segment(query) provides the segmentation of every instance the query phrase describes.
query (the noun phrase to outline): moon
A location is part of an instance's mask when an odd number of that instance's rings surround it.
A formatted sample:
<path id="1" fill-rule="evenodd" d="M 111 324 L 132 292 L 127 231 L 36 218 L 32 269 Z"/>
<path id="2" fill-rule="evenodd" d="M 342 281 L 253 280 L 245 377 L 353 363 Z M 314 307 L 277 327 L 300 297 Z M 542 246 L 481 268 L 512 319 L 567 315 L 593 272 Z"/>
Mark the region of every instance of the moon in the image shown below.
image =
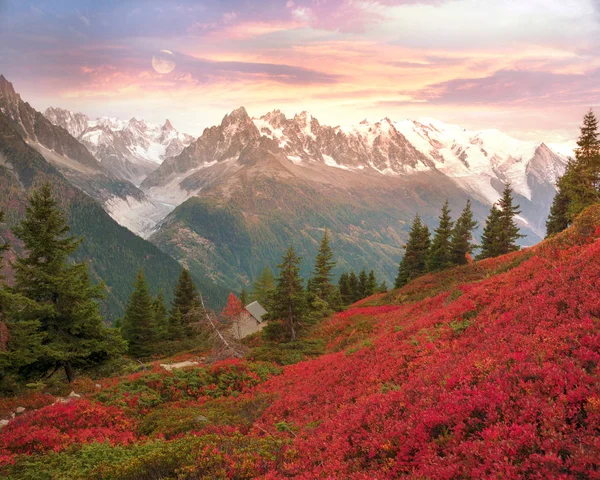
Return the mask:
<path id="1" fill-rule="evenodd" d="M 173 54 L 170 50 L 162 50 L 152 57 L 152 65 L 154 69 L 157 73 L 163 74 L 167 74 L 173 71 L 176 65 L 175 58 Z"/>

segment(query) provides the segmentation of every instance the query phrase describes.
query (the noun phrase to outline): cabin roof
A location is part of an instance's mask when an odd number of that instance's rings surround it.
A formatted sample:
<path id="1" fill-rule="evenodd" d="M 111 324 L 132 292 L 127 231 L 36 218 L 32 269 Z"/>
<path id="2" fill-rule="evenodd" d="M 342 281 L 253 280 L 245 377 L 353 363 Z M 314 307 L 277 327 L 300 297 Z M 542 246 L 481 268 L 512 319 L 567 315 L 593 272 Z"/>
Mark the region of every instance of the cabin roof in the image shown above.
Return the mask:
<path id="1" fill-rule="evenodd" d="M 254 301 L 246 306 L 245 309 L 249 312 L 252 317 L 256 319 L 259 323 L 263 322 L 263 318 L 262 318 L 267 312 L 258 301 Z"/>

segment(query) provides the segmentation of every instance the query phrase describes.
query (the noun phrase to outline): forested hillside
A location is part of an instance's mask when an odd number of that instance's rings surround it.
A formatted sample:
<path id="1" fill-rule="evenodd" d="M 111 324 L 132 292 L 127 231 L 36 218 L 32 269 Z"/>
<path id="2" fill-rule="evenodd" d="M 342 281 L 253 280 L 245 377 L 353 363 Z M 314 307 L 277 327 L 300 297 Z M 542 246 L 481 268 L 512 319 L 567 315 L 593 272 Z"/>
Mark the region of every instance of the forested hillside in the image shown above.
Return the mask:
<path id="1" fill-rule="evenodd" d="M 107 296 L 104 302 L 104 311 L 107 318 L 113 320 L 122 315 L 137 272 L 141 267 L 145 271 L 152 291 L 156 293 L 162 287 L 169 299 L 182 267 L 173 259 L 153 245 L 120 226 L 107 214 L 97 202 L 73 186 L 35 150 L 27 145 L 6 120 L 4 116 L 0 114 L 0 209 L 6 212 L 8 226 L 1 226 L 0 235 L 4 239 L 15 241 L 8 229 L 23 217 L 28 191 L 46 181 L 51 182 L 62 207 L 66 211 L 73 235 L 86 237 L 74 259 L 88 261 L 94 280 L 106 282 Z M 194 280 L 210 304 L 216 306 L 224 304 L 228 292 L 216 286 L 210 281 L 196 277 Z"/>
<path id="2" fill-rule="evenodd" d="M 251 349 L 248 360 L 230 360 L 206 366 L 168 372 L 159 367 L 125 377 L 101 380 L 101 389 L 83 380 L 71 385 L 87 395 L 24 414 L 0 432 L 3 472 L 9 478 L 80 479 L 223 478 L 443 478 L 596 478 L 600 455 L 597 434 L 600 423 L 600 385 L 597 381 L 600 346 L 597 315 L 600 306 L 600 208 L 594 205 L 579 216 L 568 230 L 532 248 L 420 277 L 403 288 L 370 298 L 320 324 L 303 342 L 324 350 L 323 356 L 282 368 L 270 362 L 252 360 L 265 350 Z M 36 409 L 54 402 L 53 396 L 39 395 L 17 400 Z"/>

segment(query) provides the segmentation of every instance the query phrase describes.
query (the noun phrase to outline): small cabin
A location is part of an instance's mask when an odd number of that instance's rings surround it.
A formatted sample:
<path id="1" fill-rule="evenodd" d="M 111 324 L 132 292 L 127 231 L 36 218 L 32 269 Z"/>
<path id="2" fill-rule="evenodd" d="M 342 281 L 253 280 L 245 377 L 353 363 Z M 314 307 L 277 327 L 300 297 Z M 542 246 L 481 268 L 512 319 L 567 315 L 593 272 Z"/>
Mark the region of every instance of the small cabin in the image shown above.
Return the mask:
<path id="1" fill-rule="evenodd" d="M 267 322 L 263 318 L 267 313 L 267 312 L 258 301 L 254 301 L 246 306 L 244 310 L 232 327 L 233 336 L 238 339 L 241 339 L 245 337 L 261 330 L 265 327 Z"/>

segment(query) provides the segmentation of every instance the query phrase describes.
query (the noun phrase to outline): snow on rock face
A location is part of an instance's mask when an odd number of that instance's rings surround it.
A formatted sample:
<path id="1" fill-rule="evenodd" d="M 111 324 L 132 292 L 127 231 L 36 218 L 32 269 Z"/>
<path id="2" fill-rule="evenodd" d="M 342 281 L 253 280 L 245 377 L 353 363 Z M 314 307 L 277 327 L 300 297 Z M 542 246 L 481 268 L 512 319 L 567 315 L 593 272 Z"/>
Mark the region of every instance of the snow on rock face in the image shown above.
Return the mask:
<path id="1" fill-rule="evenodd" d="M 511 184 L 515 192 L 531 200 L 530 176 L 553 185 L 564 170 L 567 161 L 543 144 L 520 141 L 496 130 L 472 131 L 432 119 L 391 121 L 388 117 L 376 122 L 364 121 L 357 125 L 337 127 L 323 126 L 306 111 L 289 120 L 280 111 L 276 110 L 252 121 L 260 134 L 275 141 L 290 161 L 296 164 L 307 162 L 353 171 L 369 171 L 388 176 L 397 176 L 436 170 L 453 179 L 466 190 L 488 203 L 494 203 L 498 198 L 497 189 L 493 187 L 494 180 Z"/>
<path id="2" fill-rule="evenodd" d="M 88 148 L 93 155 L 117 176 L 131 181 L 136 184 L 140 183 L 146 175 L 156 168 L 168 157 L 178 155 L 194 139 L 189 135 L 178 132 L 168 119 L 162 126 L 149 123 L 142 119 L 132 118 L 127 122 L 116 118 L 102 117 L 92 121 L 85 115 L 51 107 L 44 114 L 51 122 L 64 128 Z"/>

